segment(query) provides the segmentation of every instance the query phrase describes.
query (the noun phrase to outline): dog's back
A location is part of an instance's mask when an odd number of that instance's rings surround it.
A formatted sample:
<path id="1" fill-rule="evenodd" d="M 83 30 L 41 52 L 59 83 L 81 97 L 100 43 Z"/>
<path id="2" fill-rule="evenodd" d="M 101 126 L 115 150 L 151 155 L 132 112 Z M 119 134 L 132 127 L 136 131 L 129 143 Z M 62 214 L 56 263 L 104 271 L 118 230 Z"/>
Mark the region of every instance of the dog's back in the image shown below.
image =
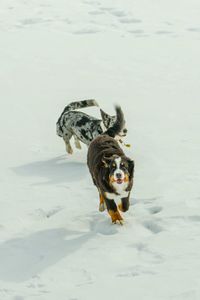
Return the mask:
<path id="1" fill-rule="evenodd" d="M 57 134 L 58 136 L 63 137 L 63 127 L 68 127 L 67 122 L 68 121 L 72 121 L 71 115 L 74 115 L 79 113 L 74 111 L 74 110 L 94 106 L 99 106 L 95 99 L 88 99 L 90 100 L 85 100 L 73 102 L 66 106 L 60 116 L 56 124 L 56 128 Z M 87 118 L 87 114 L 85 117 Z M 84 115 L 83 112 L 82 114 Z M 78 114 L 80 115 L 80 113 Z"/>
<path id="2" fill-rule="evenodd" d="M 93 178 L 99 173 L 97 172 L 101 172 L 102 161 L 103 157 L 112 156 L 110 155 L 116 154 L 120 156 L 123 156 L 124 154 L 123 150 L 119 147 L 118 142 L 114 139 L 122 130 L 125 124 L 124 117 L 123 113 L 120 107 L 117 106 L 115 109 L 116 109 L 116 121 L 112 127 L 111 127 L 105 132 L 101 135 L 100 135 L 90 143 L 88 151 L 87 160 L 88 167 Z"/>
<path id="3" fill-rule="evenodd" d="M 120 156 L 123 156 L 124 154 L 123 150 L 119 147 L 118 142 L 113 138 L 105 134 L 98 136 L 96 139 L 91 142 L 88 150 L 87 161 L 88 167 L 93 177 L 97 175 L 101 171 L 102 161 L 104 157 L 112 156 L 112 155 L 116 154 Z"/>

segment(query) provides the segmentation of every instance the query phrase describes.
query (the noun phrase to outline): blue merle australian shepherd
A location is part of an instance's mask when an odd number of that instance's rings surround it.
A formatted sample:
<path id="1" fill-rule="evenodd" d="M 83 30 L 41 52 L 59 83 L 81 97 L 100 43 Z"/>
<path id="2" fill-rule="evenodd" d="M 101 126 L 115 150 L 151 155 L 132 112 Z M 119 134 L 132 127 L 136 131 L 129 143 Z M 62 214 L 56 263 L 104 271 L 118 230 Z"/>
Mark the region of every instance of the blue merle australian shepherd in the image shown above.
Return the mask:
<path id="1" fill-rule="evenodd" d="M 57 135 L 63 138 L 66 146 L 66 151 L 70 154 L 74 153 L 70 143 L 70 140 L 73 135 L 74 139 L 76 148 L 81 149 L 80 141 L 88 146 L 94 139 L 108 129 L 113 126 L 116 120 L 116 116 L 111 116 L 106 113 L 101 109 L 100 110 L 101 115 L 102 119 L 99 119 L 77 110 L 80 109 L 93 106 L 99 106 L 97 102 L 93 99 L 85 100 L 81 101 L 73 102 L 66 106 L 63 111 L 56 124 Z M 124 127 L 116 139 L 120 140 L 122 137 L 126 136 L 127 129 Z"/>

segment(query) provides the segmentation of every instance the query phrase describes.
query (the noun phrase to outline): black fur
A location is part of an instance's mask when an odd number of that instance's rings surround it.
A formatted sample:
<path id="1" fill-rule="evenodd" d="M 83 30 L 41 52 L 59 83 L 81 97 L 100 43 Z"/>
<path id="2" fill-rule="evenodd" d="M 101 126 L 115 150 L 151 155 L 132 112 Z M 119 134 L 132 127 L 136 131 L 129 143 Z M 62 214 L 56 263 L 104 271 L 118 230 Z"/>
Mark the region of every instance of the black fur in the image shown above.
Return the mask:
<path id="1" fill-rule="evenodd" d="M 118 221 L 121 223 L 122 218 L 120 215 L 115 202 L 114 199 L 117 196 L 121 197 L 121 204 L 120 209 L 124 212 L 128 210 L 129 206 L 129 202 L 130 192 L 133 185 L 134 163 L 130 158 L 126 157 L 123 151 L 120 147 L 118 143 L 114 138 L 121 133 L 124 127 L 125 122 L 123 113 L 120 107 L 116 107 L 116 114 L 117 116 L 116 121 L 113 126 L 106 131 L 106 132 L 99 136 L 91 142 L 88 149 L 87 162 L 88 167 L 92 177 L 94 183 L 97 187 L 100 194 L 103 198 L 106 205 L 108 211 L 112 218 L 112 222 Z M 115 190 L 115 187 L 110 180 L 113 173 L 112 166 L 113 168 L 113 162 L 120 157 L 120 161 L 124 163 L 124 174 L 126 174 L 128 179 L 126 185 L 123 185 L 124 190 L 119 192 Z M 102 211 L 102 206 L 100 210 Z M 112 211 L 112 214 L 109 212 Z"/>
<path id="2" fill-rule="evenodd" d="M 115 107 L 116 113 L 116 120 L 112 127 L 108 128 L 108 130 L 104 132 L 105 135 L 109 135 L 109 136 L 114 138 L 116 136 L 120 134 L 124 128 L 125 124 L 124 115 L 120 107 L 118 106 Z"/>

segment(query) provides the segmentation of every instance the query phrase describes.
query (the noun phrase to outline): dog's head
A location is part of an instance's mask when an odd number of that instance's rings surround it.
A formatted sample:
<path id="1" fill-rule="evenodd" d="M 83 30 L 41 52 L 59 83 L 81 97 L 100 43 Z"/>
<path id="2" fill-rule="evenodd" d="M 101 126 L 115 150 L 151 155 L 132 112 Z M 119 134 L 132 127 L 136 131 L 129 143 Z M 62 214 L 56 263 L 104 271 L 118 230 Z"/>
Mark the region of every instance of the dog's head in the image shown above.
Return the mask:
<path id="1" fill-rule="evenodd" d="M 106 129 L 107 129 L 113 126 L 116 120 L 116 116 L 111 116 L 106 113 L 101 109 L 100 110 L 100 111 L 103 123 Z M 119 139 L 126 136 L 127 134 L 127 129 L 124 127 L 120 133 L 119 136 L 118 140 Z"/>
<path id="2" fill-rule="evenodd" d="M 134 172 L 134 161 L 124 156 L 121 157 L 117 155 L 114 155 L 110 157 L 104 157 L 102 161 L 104 165 L 105 168 L 107 168 L 109 175 L 109 182 L 110 186 L 114 188 L 116 191 L 119 190 L 126 190 L 130 185 L 132 181 Z"/>

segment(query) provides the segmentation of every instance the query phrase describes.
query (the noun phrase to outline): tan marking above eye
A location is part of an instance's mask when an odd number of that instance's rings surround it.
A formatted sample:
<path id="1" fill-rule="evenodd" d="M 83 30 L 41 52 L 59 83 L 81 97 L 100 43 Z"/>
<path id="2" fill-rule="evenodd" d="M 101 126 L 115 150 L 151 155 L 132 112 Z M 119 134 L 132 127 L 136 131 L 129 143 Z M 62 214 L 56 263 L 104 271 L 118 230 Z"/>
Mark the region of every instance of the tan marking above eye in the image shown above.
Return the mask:
<path id="1" fill-rule="evenodd" d="M 111 165 L 114 167 L 116 167 L 116 164 L 114 163 Z"/>

